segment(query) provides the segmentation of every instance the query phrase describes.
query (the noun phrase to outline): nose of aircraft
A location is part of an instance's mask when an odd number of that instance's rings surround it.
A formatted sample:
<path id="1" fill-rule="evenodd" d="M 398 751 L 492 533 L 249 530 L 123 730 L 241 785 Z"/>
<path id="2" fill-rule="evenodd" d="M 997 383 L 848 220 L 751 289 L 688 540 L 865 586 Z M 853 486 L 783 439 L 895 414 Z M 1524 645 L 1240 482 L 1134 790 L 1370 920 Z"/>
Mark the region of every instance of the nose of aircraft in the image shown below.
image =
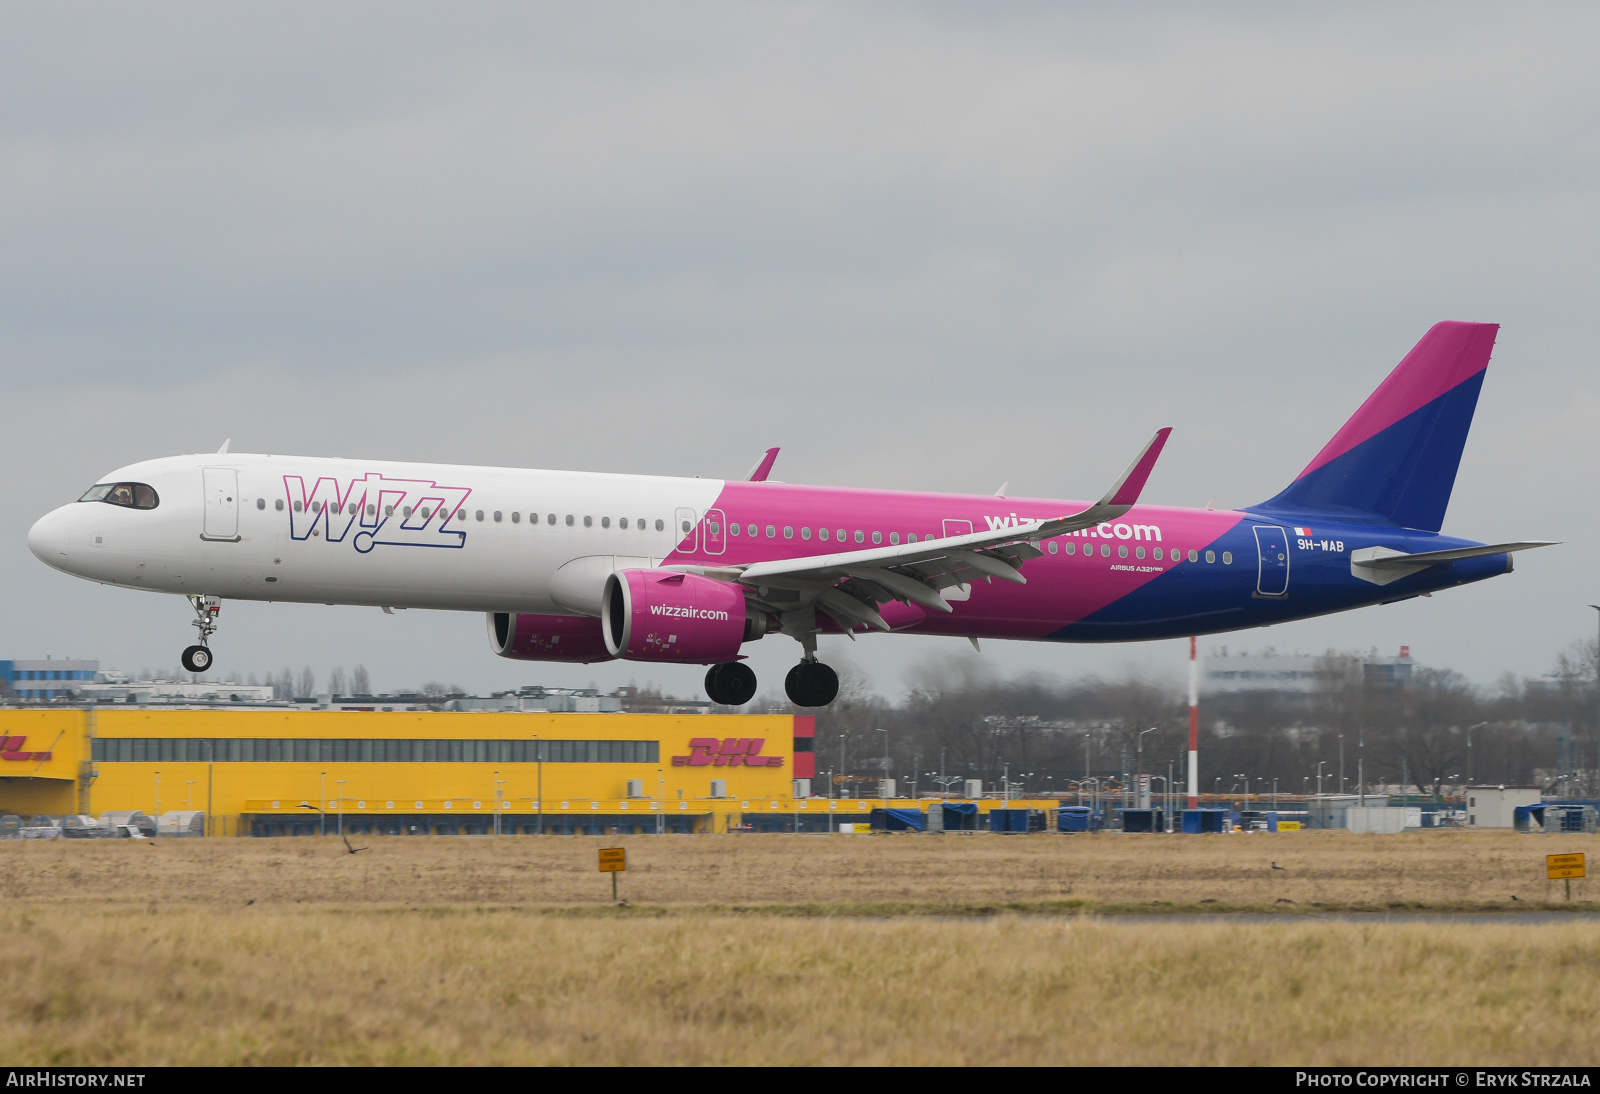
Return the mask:
<path id="1" fill-rule="evenodd" d="M 51 512 L 39 519 L 31 528 L 28 534 L 28 545 L 33 554 L 42 561 L 53 567 L 64 569 L 67 563 L 70 532 L 70 517 L 65 507 Z"/>

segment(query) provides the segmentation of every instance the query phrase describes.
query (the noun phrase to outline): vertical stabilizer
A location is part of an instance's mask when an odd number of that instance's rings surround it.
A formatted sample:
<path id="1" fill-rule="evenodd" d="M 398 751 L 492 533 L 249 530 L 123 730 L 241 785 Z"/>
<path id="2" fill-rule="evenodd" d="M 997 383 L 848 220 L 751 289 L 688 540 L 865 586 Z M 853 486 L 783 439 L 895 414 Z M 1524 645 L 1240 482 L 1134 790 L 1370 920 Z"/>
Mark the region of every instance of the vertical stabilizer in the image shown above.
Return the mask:
<path id="1" fill-rule="evenodd" d="M 1287 489 L 1257 508 L 1328 514 L 1345 519 L 1377 519 L 1410 528 L 1437 532 L 1441 527 L 1484 376 L 1498 330 L 1498 324 L 1443 322 L 1434 325 Z"/>

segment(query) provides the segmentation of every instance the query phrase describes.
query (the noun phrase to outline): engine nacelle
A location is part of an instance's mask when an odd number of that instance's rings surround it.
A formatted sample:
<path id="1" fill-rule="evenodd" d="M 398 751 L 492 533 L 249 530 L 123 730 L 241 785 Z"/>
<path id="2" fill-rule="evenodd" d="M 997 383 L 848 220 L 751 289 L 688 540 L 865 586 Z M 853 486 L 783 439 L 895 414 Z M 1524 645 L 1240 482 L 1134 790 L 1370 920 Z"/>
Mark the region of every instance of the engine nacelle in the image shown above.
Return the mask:
<path id="1" fill-rule="evenodd" d="M 607 649 L 599 619 L 589 617 L 544 615 L 500 612 L 487 614 L 490 643 L 497 655 L 511 659 L 553 662 L 588 663 L 610 661 L 616 656 Z"/>
<path id="2" fill-rule="evenodd" d="M 603 636 L 607 650 L 617 657 L 632 660 L 702 664 L 717 664 L 735 660 L 743 642 L 767 633 L 766 615 L 748 610 L 742 586 L 678 571 L 651 569 L 625 569 L 608 575 L 603 596 Z"/>

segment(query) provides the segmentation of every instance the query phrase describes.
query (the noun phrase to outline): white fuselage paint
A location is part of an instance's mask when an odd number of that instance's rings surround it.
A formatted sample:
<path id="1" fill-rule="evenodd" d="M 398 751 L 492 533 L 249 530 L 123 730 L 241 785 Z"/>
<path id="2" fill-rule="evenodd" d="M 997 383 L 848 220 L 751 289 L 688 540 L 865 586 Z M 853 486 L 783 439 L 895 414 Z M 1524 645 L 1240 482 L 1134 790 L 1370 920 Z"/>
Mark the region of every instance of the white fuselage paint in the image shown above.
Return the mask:
<path id="1" fill-rule="evenodd" d="M 242 454 L 167 457 L 121 467 L 100 481 L 148 483 L 161 497 L 157 509 L 141 511 L 100 503 L 68 504 L 44 518 L 29 538 L 44 560 L 77 576 L 123 587 L 237 599 L 464 610 L 570 614 L 552 595 L 552 580 L 565 563 L 610 555 L 621 565 L 649 565 L 667 556 L 683 537 L 674 530 L 687 508 L 692 526 L 722 491 L 722 480 Z M 466 513 L 442 530 L 436 509 L 441 501 Z M 341 505 L 341 516 L 311 512 L 307 499 Z M 217 486 L 237 481 L 232 501 Z"/>

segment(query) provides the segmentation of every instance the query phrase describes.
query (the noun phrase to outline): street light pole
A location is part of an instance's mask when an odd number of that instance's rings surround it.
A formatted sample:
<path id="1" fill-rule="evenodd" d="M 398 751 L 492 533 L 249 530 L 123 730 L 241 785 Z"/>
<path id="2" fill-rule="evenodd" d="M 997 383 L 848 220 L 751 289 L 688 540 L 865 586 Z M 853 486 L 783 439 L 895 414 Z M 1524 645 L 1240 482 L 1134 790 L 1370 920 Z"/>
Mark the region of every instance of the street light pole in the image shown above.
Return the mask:
<path id="1" fill-rule="evenodd" d="M 1472 770 L 1472 730 L 1486 727 L 1489 722 L 1480 722 L 1468 727 L 1466 733 L 1466 749 L 1467 753 L 1466 778 L 1470 786 L 1473 777 Z"/>
<path id="2" fill-rule="evenodd" d="M 535 746 L 535 756 L 537 767 L 536 831 L 536 835 L 542 835 L 542 809 L 543 805 L 542 776 L 544 753 L 544 744 L 540 739 L 538 734 L 532 735 Z"/>
<path id="3" fill-rule="evenodd" d="M 325 779 L 326 771 L 319 772 L 319 836 L 325 836 L 325 813 L 324 808 L 326 804 L 325 793 Z"/>
<path id="4" fill-rule="evenodd" d="M 1597 793 L 1600 793 L 1600 720 L 1597 720 L 1596 737 L 1596 758 L 1595 765 L 1597 773 Z M 1600 646 L 1597 646 L 1596 677 L 1597 702 L 1600 702 Z M 1591 604 L 1590 607 L 1600 613 L 1600 605 Z M 1599 636 L 1596 641 L 1600 641 Z"/>
<path id="5" fill-rule="evenodd" d="M 338 815 L 337 819 L 338 833 L 342 838 L 343 835 L 342 824 L 343 802 L 343 793 L 342 788 L 345 784 L 347 780 L 341 779 L 336 781 L 338 789 Z"/>

